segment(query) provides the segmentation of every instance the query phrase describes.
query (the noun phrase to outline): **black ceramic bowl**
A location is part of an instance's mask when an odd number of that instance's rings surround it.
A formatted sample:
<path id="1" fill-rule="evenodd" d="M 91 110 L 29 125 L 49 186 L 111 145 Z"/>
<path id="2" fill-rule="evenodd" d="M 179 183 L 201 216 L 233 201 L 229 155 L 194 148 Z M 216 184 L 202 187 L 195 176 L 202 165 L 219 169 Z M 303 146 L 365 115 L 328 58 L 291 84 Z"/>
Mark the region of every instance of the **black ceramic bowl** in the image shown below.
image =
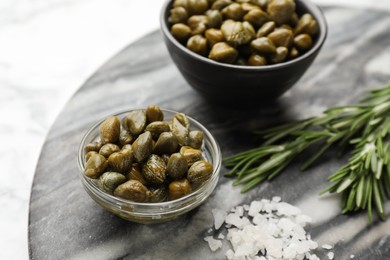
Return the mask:
<path id="1" fill-rule="evenodd" d="M 302 76 L 312 63 L 319 52 L 326 38 L 327 32 L 327 26 L 325 18 L 321 10 L 314 4 L 307 0 L 296 0 L 297 12 L 300 16 L 304 13 L 310 13 L 317 21 L 319 28 L 319 33 L 315 40 L 312 48 L 303 55 L 297 58 L 283 63 L 258 67 L 234 65 L 226 64 L 217 62 L 197 54 L 188 49 L 180 43 L 171 35 L 168 20 L 173 1 L 169 0 L 164 5 L 162 10 L 160 19 L 161 27 L 165 42 L 171 57 L 181 73 L 191 86 L 207 98 L 211 99 L 218 102 L 234 104 L 261 101 L 268 101 L 277 98 L 294 85 Z"/>

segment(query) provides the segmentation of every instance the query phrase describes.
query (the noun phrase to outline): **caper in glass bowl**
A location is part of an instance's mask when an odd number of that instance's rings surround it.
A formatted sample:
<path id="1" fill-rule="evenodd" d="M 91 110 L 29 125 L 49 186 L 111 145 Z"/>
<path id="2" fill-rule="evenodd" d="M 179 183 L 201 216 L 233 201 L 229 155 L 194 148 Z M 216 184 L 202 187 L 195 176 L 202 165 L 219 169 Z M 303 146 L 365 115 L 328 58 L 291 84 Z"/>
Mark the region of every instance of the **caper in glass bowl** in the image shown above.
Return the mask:
<path id="1" fill-rule="evenodd" d="M 208 130 L 196 120 L 181 113 L 173 111 L 150 106 L 146 109 L 136 109 L 122 112 L 109 116 L 98 122 L 89 129 L 81 141 L 78 153 L 78 162 L 82 183 L 89 196 L 98 204 L 107 210 L 124 219 L 135 222 L 147 224 L 169 221 L 195 208 L 204 202 L 213 191 L 218 181 L 222 158 L 219 146 Z M 179 136 L 181 145 L 177 140 Z"/>

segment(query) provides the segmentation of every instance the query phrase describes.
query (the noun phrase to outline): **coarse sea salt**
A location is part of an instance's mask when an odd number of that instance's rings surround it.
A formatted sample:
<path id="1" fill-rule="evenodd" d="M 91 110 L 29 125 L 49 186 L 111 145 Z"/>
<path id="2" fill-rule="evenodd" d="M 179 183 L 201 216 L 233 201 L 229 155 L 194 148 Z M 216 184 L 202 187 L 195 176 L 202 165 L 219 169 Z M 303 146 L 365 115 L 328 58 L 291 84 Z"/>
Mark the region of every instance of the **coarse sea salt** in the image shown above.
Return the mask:
<path id="1" fill-rule="evenodd" d="M 212 251 L 215 251 L 222 247 L 222 242 L 219 240 L 214 239 L 212 236 L 207 236 L 203 239 L 207 242 L 208 242 L 209 246 Z"/>
<path id="2" fill-rule="evenodd" d="M 312 220 L 302 213 L 300 209 L 285 202 L 281 202 L 281 197 L 275 197 L 270 200 L 252 201 L 250 205 L 238 206 L 234 208 L 228 213 L 217 210 L 212 211 L 215 221 L 214 225 L 217 230 L 225 223 L 228 232 L 226 238 L 230 243 L 232 247 L 225 254 L 228 260 L 269 260 L 298 259 L 320 260 L 312 251 L 318 248 L 318 244 L 309 236 L 303 228 Z M 213 237 L 209 236 L 204 239 L 209 243 L 212 252 L 222 247 L 222 241 L 213 239 Z M 223 240 L 226 236 L 219 234 L 218 238 Z"/>

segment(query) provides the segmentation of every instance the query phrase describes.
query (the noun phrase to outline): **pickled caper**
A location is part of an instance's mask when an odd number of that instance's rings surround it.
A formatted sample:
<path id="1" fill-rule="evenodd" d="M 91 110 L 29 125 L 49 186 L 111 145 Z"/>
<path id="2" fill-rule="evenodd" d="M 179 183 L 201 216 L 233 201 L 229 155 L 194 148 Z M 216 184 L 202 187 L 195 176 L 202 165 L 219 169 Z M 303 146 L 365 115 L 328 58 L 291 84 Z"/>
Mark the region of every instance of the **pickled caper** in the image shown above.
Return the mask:
<path id="1" fill-rule="evenodd" d="M 191 193 L 192 191 L 192 189 L 190 183 L 187 179 L 184 179 L 180 180 L 174 181 L 169 184 L 169 188 L 168 195 L 169 200 L 173 200 L 178 199 L 187 195 Z"/>
<path id="2" fill-rule="evenodd" d="M 99 154 L 92 154 L 88 161 L 86 163 L 84 173 L 87 177 L 94 179 L 96 179 L 103 173 L 104 173 L 107 167 L 107 161 L 105 157 Z"/>
<path id="3" fill-rule="evenodd" d="M 233 3 L 231 0 L 218 0 L 216 1 L 212 4 L 211 10 L 212 9 L 217 10 L 221 10 L 226 7 Z"/>
<path id="4" fill-rule="evenodd" d="M 289 22 L 292 16 L 295 11 L 296 6 L 294 0 L 274 0 L 269 3 L 269 4 L 267 8 L 267 11 L 270 16 L 277 24 L 281 24 Z"/>
<path id="5" fill-rule="evenodd" d="M 141 162 L 148 158 L 152 152 L 153 146 L 152 140 L 152 136 L 150 132 L 146 132 L 142 134 L 133 142 L 132 146 L 133 154 L 135 159 L 137 162 Z"/>
<path id="6" fill-rule="evenodd" d="M 285 47 L 279 47 L 276 49 L 276 53 L 272 54 L 269 58 L 270 62 L 274 64 L 282 62 L 285 60 L 288 54 L 288 49 Z"/>
<path id="7" fill-rule="evenodd" d="M 125 182 L 126 182 L 126 177 L 122 174 L 115 172 L 106 172 L 102 174 L 99 179 L 99 186 L 103 188 L 104 190 L 108 192 L 112 192 L 121 184 Z"/>
<path id="8" fill-rule="evenodd" d="M 244 17 L 244 21 L 250 22 L 253 25 L 257 27 L 259 27 L 263 25 L 265 23 L 271 20 L 267 13 L 263 11 L 260 9 L 253 9 L 247 13 Z"/>
<path id="9" fill-rule="evenodd" d="M 151 193 L 143 184 L 136 180 L 130 180 L 126 182 L 123 182 L 125 183 L 119 185 L 114 191 L 114 195 L 122 198 L 137 202 L 148 202 L 151 196 Z"/>
<path id="10" fill-rule="evenodd" d="M 221 62 L 226 63 L 228 63 L 233 64 L 236 59 L 238 55 L 238 54 L 237 50 L 225 42 L 217 42 L 213 47 L 210 52 L 209 57 L 210 59 Z"/>
<path id="11" fill-rule="evenodd" d="M 248 60 L 248 65 L 253 66 L 262 66 L 267 65 L 267 59 L 265 57 L 255 53 L 253 53 Z"/>
<path id="12" fill-rule="evenodd" d="M 146 127 L 145 131 L 149 131 L 151 134 L 153 139 L 156 140 L 157 140 L 161 133 L 170 131 L 170 127 L 168 123 L 169 122 L 159 121 L 155 121 L 151 123 Z"/>
<path id="13" fill-rule="evenodd" d="M 170 156 L 170 157 L 167 164 L 166 171 L 167 175 L 174 179 L 180 179 L 185 177 L 187 173 L 188 167 L 187 161 L 185 157 L 181 154 L 179 153 L 175 153 Z"/>
<path id="14" fill-rule="evenodd" d="M 174 153 L 177 149 L 178 145 L 178 141 L 176 137 L 170 132 L 163 132 L 159 137 L 155 145 L 154 150 L 153 152 L 157 154 L 170 154 Z"/>
<path id="15" fill-rule="evenodd" d="M 202 184 L 211 177 L 213 170 L 213 166 L 209 163 L 205 161 L 197 161 L 189 168 L 188 173 L 188 177 L 187 175 L 188 180 L 196 186 L 198 186 Z"/>
<path id="16" fill-rule="evenodd" d="M 207 18 L 208 18 L 207 23 L 210 28 L 219 28 L 221 26 L 222 22 L 222 14 L 217 10 L 208 10 L 206 13 Z"/>
<path id="17" fill-rule="evenodd" d="M 108 158 L 112 153 L 120 151 L 120 147 L 119 146 L 115 144 L 108 143 L 104 145 L 103 145 L 99 151 L 99 154 L 103 155 L 104 157 Z"/>
<path id="18" fill-rule="evenodd" d="M 182 23 L 177 23 L 172 26 L 171 31 L 172 35 L 179 41 L 184 43 L 191 37 L 192 33 L 190 27 Z"/>
<path id="19" fill-rule="evenodd" d="M 211 29 L 206 30 L 205 35 L 206 38 L 208 42 L 210 48 L 212 48 L 216 43 L 224 41 L 224 37 L 222 31 L 220 30 L 211 28 Z"/>
<path id="20" fill-rule="evenodd" d="M 203 139 L 204 135 L 202 131 L 196 130 L 192 130 L 194 131 L 190 131 L 189 136 L 189 146 L 194 147 L 192 148 L 200 149 L 202 145 L 203 141 Z"/>
<path id="21" fill-rule="evenodd" d="M 276 45 L 274 46 L 280 47 L 280 46 L 288 48 L 292 45 L 293 41 L 293 35 L 291 31 L 287 29 L 282 28 L 277 30 L 276 30 L 268 35 L 267 37 Z"/>
<path id="22" fill-rule="evenodd" d="M 101 124 L 99 129 L 100 133 L 101 140 L 104 144 L 109 143 L 114 143 L 119 140 L 120 128 L 120 121 L 116 116 L 112 116 L 108 118 Z"/>
<path id="23" fill-rule="evenodd" d="M 221 13 L 225 20 L 226 19 L 231 19 L 237 21 L 243 20 L 242 19 L 245 14 L 245 12 L 242 8 L 240 4 L 236 3 L 233 3 L 229 5 L 221 10 Z"/>
<path id="24" fill-rule="evenodd" d="M 271 22 L 267 22 L 262 25 L 257 32 L 257 36 L 258 38 L 262 37 L 267 36 L 272 32 L 273 32 L 276 27 L 276 25 L 274 21 L 269 21 Z"/>
<path id="25" fill-rule="evenodd" d="M 207 55 L 208 49 L 207 39 L 200 35 L 195 35 L 190 38 L 189 39 L 187 43 L 187 48 L 191 50 L 196 53 L 201 54 L 199 55 L 205 56 Z"/>
<path id="26" fill-rule="evenodd" d="M 125 122 L 126 127 L 131 135 L 136 136 L 140 134 L 145 129 L 146 125 L 146 115 L 144 111 L 140 110 L 137 110 L 130 112 L 125 118 L 124 124 Z"/>
<path id="27" fill-rule="evenodd" d="M 152 154 L 145 163 L 142 168 L 142 174 L 145 180 L 149 183 L 156 185 L 160 185 L 165 182 L 166 176 L 166 172 L 165 174 L 166 169 L 166 165 L 163 159 L 160 157 L 156 155 Z"/>
<path id="28" fill-rule="evenodd" d="M 95 141 L 95 142 L 87 144 L 84 148 L 84 150 L 86 154 L 91 151 L 99 152 L 100 148 L 102 147 L 103 143 L 98 141 Z"/>
<path id="29" fill-rule="evenodd" d="M 185 8 L 181 6 L 177 7 L 176 7 L 170 10 L 170 13 L 169 22 L 174 24 L 178 23 L 182 23 L 186 22 L 187 18 L 188 18 L 188 14 Z"/>
<path id="30" fill-rule="evenodd" d="M 269 38 L 265 37 L 261 37 L 256 39 L 251 42 L 251 47 L 257 52 L 261 54 L 271 54 L 276 52 L 276 47 L 272 41 Z"/>
<path id="31" fill-rule="evenodd" d="M 180 155 L 181 153 L 186 160 L 189 167 L 190 166 L 197 161 L 201 160 L 202 158 L 202 151 L 197 149 L 195 149 L 189 146 L 182 146 L 180 150 Z"/>
<path id="32" fill-rule="evenodd" d="M 109 156 L 108 161 L 109 168 L 113 170 L 113 171 L 125 174 L 126 173 L 131 169 L 132 165 L 133 158 L 133 154 L 132 150 L 123 149 L 123 150 L 114 153 Z"/>
<path id="33" fill-rule="evenodd" d="M 311 36 L 308 34 L 300 34 L 294 37 L 294 45 L 297 49 L 301 51 L 305 51 L 311 48 L 313 43 L 312 40 Z"/>
<path id="34" fill-rule="evenodd" d="M 148 106 L 145 111 L 148 124 L 149 123 L 151 123 L 155 121 L 163 121 L 164 117 L 164 115 L 160 108 L 157 106 Z"/>

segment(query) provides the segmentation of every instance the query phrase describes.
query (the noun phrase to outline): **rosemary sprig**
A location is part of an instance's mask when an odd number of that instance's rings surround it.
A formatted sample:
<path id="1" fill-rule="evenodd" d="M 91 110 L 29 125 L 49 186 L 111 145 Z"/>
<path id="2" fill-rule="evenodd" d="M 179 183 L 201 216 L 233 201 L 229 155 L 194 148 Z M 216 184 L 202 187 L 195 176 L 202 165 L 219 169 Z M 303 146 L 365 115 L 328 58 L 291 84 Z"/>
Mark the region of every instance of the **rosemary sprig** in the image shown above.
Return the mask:
<path id="1" fill-rule="evenodd" d="M 241 192 L 246 192 L 265 180 L 270 180 L 280 173 L 300 154 L 315 144 L 319 147 L 301 166 L 302 171 L 312 166 L 331 146 L 338 146 L 342 151 L 348 146 L 352 146 L 352 154 L 347 164 L 331 175 L 328 179 L 332 184 L 322 192 L 339 193 L 343 198 L 343 214 L 359 210 L 367 210 L 370 222 L 372 219 L 372 209 L 374 205 L 380 218 L 385 219 L 383 203 L 386 198 L 390 200 L 390 85 L 383 88 L 371 91 L 369 95 L 358 105 L 337 107 L 327 110 L 320 116 L 276 127 L 257 133 L 262 135 L 265 140 L 261 147 L 237 154 L 224 160 L 224 165 L 233 169 L 225 176 L 236 177 L 233 185 L 244 185 Z"/>

